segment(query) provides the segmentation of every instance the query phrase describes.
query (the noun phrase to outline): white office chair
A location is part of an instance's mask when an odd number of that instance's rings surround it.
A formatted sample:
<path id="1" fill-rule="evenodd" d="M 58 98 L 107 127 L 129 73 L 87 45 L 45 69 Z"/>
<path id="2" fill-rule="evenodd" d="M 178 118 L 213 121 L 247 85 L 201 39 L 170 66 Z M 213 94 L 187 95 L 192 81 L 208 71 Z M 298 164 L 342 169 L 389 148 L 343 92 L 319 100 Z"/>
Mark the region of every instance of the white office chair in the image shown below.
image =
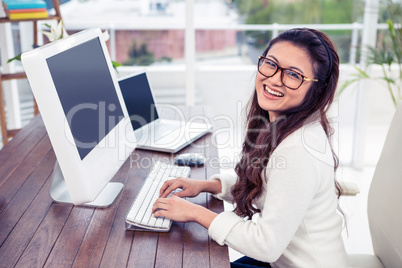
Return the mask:
<path id="1" fill-rule="evenodd" d="M 399 105 L 391 123 L 381 155 L 377 164 L 371 184 L 368 196 L 368 209 L 367 209 L 369 225 L 375 255 L 370 255 L 354 254 L 348 256 L 348 267 L 365 267 L 363 268 L 380 267 L 393 268 L 402 267 L 402 105 Z"/>

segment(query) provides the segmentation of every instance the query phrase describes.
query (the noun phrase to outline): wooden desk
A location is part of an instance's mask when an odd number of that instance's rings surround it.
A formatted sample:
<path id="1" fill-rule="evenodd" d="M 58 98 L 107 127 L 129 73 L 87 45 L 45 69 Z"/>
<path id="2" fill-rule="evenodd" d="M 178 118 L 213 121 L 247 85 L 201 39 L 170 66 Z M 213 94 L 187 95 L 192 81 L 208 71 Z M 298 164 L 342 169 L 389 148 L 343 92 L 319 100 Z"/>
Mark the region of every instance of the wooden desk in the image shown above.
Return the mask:
<path id="1" fill-rule="evenodd" d="M 111 207 L 104 209 L 87 208 L 55 203 L 49 196 L 50 176 L 56 159 L 40 115 L 38 115 L 24 128 L 0 151 L 0 267 L 115 267 L 229 267 L 228 247 L 222 247 L 208 237 L 207 230 L 195 223 L 173 223 L 171 231 L 167 233 L 137 232 L 125 230 L 125 217 L 134 199 L 151 167 L 149 161 L 163 158 L 173 162 L 174 155 L 140 150 L 135 150 L 132 156 L 121 168 L 112 180 L 125 183 L 125 187 Z M 196 142 L 196 146 L 191 145 L 179 152 L 203 152 L 209 159 L 204 167 L 192 168 L 192 177 L 200 180 L 220 171 L 216 165 L 218 154 L 217 149 L 209 144 L 213 135 L 209 134 Z M 216 212 L 222 212 L 223 203 L 208 194 L 202 194 L 190 201 L 204 205 Z M 185 108 L 186 116 L 203 113 L 203 108 Z M 215 166 L 208 161 L 214 157 Z"/>

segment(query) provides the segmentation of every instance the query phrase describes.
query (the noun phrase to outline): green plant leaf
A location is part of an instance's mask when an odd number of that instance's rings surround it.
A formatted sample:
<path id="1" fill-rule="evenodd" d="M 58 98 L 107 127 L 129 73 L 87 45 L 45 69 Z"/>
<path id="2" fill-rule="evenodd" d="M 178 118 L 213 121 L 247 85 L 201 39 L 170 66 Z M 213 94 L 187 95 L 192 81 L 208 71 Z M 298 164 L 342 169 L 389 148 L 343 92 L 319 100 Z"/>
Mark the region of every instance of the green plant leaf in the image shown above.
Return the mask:
<path id="1" fill-rule="evenodd" d="M 347 88 L 351 85 L 359 81 L 360 79 L 361 78 L 357 78 L 349 80 L 348 80 L 344 82 L 339 90 L 338 96 L 342 94 L 346 88 Z"/>
<path id="2" fill-rule="evenodd" d="M 118 71 L 117 68 L 117 67 L 122 66 L 124 66 L 120 63 L 115 61 L 111 61 L 112 63 L 113 68 L 117 71 Z"/>
<path id="3" fill-rule="evenodd" d="M 356 66 L 354 66 L 357 71 L 360 73 L 358 75 L 361 79 L 366 78 L 370 78 L 370 76 L 364 71 L 363 70 Z"/>
<path id="4" fill-rule="evenodd" d="M 348 86 L 356 81 L 357 80 L 349 80 L 347 81 L 343 84 L 339 90 L 338 96 L 341 95 Z"/>
<path id="5" fill-rule="evenodd" d="M 391 33 L 391 37 L 394 38 L 395 38 L 395 30 L 394 25 L 392 20 L 389 19 L 385 22 L 387 22 L 389 31 Z"/>
<path id="6" fill-rule="evenodd" d="M 396 81 L 390 77 L 382 77 L 379 79 L 386 81 L 388 83 L 392 84 L 396 84 Z"/>
<path id="7" fill-rule="evenodd" d="M 353 67 L 358 71 L 358 72 L 352 75 L 355 78 L 348 80 L 346 80 L 342 85 L 339 90 L 338 96 L 347 88 L 351 85 L 363 79 L 370 79 L 370 77 L 365 71 L 360 68 L 356 66 Z"/>
<path id="8" fill-rule="evenodd" d="M 21 61 L 21 57 L 22 53 L 8 60 L 7 63 L 9 63 L 15 60 Z"/>

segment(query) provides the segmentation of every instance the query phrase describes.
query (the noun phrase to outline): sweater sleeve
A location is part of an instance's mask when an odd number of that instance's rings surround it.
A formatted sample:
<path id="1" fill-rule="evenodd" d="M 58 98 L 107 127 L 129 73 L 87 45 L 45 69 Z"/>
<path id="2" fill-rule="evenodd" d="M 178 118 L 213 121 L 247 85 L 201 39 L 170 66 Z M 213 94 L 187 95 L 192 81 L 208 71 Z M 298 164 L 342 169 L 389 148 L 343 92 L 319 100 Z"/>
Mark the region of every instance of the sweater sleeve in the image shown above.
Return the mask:
<path id="1" fill-rule="evenodd" d="M 310 155 L 299 143 L 287 143 L 283 142 L 275 151 L 268 164 L 266 171 L 267 182 L 266 189 L 258 202 L 261 212 L 256 222 L 251 220 L 244 220 L 232 212 L 225 212 L 218 215 L 213 221 L 208 230 L 210 236 L 218 243 L 222 245 L 226 244 L 236 250 L 250 257 L 267 262 L 274 262 L 280 257 L 294 236 L 313 198 L 319 187 L 319 169 L 316 165 L 323 165 L 323 163 Z"/>
<path id="2" fill-rule="evenodd" d="M 221 193 L 214 195 L 215 197 L 219 199 L 224 200 L 230 203 L 233 203 L 233 197 L 231 193 L 231 189 L 234 184 L 235 184 L 237 179 L 236 176 L 229 174 L 216 174 L 211 176 L 209 179 L 212 180 L 220 180 L 222 189 Z"/>

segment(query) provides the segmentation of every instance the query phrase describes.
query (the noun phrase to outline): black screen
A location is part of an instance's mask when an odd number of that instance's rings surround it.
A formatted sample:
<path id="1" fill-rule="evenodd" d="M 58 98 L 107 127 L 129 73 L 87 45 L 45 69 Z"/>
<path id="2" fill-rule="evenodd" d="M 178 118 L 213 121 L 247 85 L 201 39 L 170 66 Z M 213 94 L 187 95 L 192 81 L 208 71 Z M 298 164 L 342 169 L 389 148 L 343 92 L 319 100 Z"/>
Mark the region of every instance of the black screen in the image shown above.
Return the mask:
<path id="1" fill-rule="evenodd" d="M 143 73 L 138 75 L 123 79 L 119 81 L 119 85 L 127 108 L 128 113 L 130 117 L 133 128 L 135 130 L 148 123 L 159 118 L 157 112 L 150 87 L 146 74 Z"/>
<path id="2" fill-rule="evenodd" d="M 61 103 L 74 139 L 81 160 L 85 158 L 90 152 L 124 117 L 113 82 L 106 60 L 98 37 L 55 55 L 47 59 L 47 63 Z"/>

